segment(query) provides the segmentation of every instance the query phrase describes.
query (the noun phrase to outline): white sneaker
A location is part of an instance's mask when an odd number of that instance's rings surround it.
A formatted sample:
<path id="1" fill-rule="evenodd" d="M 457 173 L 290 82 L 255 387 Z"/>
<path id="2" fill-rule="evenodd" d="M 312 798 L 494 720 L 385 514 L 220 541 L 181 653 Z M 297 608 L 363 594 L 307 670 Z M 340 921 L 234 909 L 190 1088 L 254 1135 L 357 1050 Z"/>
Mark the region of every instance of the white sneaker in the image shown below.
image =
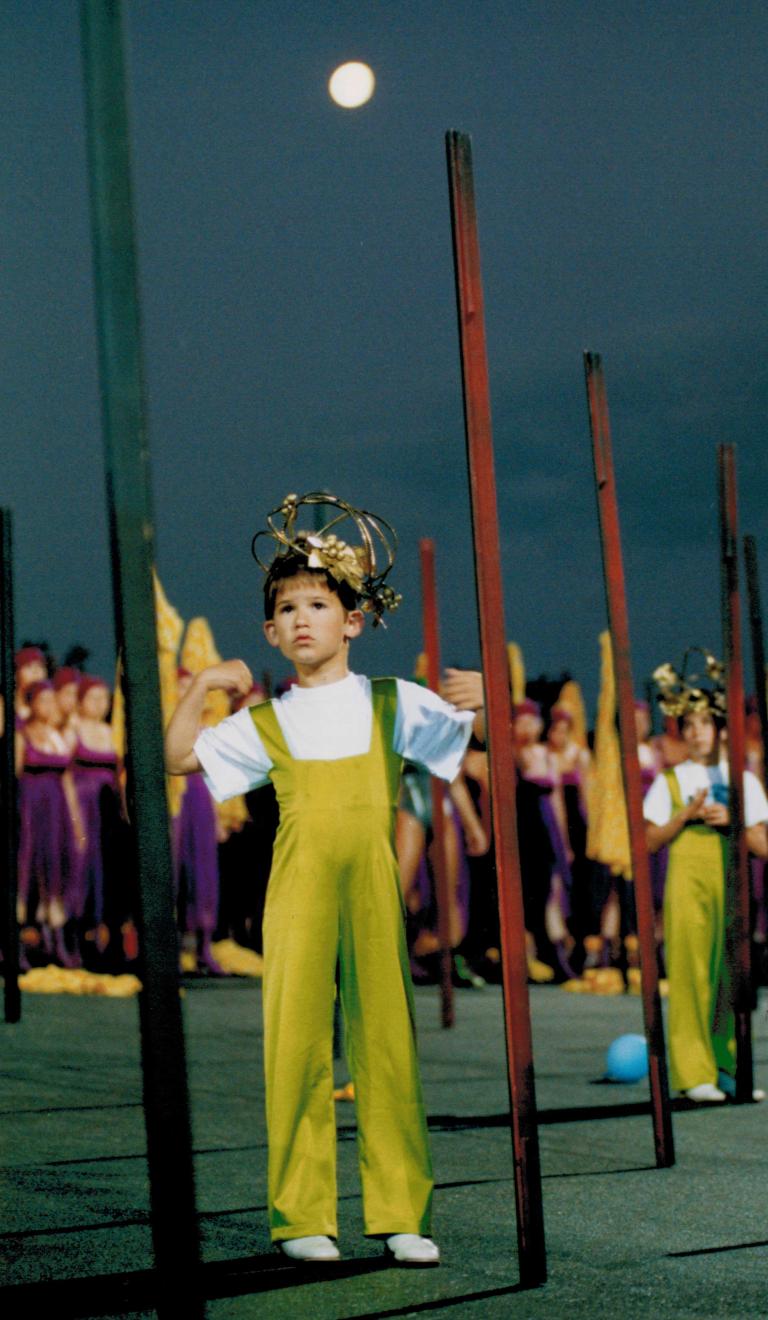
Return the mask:
<path id="1" fill-rule="evenodd" d="M 386 1249 L 392 1256 L 395 1262 L 399 1264 L 415 1266 L 436 1266 L 440 1264 L 440 1252 L 436 1244 L 429 1238 L 414 1234 L 401 1233 L 392 1235 L 386 1239 Z"/>
<path id="2" fill-rule="evenodd" d="M 724 1103 L 727 1094 L 712 1083 L 703 1083 L 684 1091 L 685 1097 L 695 1103 Z"/>
<path id="3" fill-rule="evenodd" d="M 340 1253 L 338 1248 L 331 1238 L 321 1235 L 316 1235 L 278 1241 L 276 1245 L 283 1255 L 294 1261 L 316 1263 L 321 1263 L 340 1260 Z"/>

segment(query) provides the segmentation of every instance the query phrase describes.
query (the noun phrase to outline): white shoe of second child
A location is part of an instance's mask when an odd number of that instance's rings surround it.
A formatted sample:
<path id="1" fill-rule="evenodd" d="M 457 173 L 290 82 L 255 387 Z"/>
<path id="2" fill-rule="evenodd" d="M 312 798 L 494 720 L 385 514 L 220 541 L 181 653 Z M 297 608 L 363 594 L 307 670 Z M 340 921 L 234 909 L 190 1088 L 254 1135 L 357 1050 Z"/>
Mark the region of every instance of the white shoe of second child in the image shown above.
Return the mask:
<path id="1" fill-rule="evenodd" d="M 687 1099 L 695 1103 L 704 1103 L 717 1104 L 725 1102 L 726 1097 L 725 1093 L 712 1083 L 703 1083 L 691 1088 L 687 1089 L 684 1094 Z"/>

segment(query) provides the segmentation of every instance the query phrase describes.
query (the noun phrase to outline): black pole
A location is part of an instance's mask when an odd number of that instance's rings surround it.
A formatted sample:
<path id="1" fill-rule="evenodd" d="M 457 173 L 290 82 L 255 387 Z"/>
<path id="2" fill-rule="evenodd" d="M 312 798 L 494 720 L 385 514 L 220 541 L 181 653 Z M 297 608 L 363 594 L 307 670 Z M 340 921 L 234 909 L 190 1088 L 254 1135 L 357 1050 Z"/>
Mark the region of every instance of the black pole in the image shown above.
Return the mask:
<path id="1" fill-rule="evenodd" d="M 141 967 L 140 1021 L 153 1240 L 159 1290 L 157 1309 L 160 1315 L 204 1314 L 199 1292 L 199 1254 L 184 1041 L 179 993 L 177 936 L 172 891 L 170 839 L 165 786 L 153 584 L 154 534 L 140 330 L 140 311 L 134 233 L 122 10 L 121 0 L 80 0 L 99 360 L 116 631 L 123 662 L 128 758 L 128 791 L 138 877 L 138 920 Z"/>
<path id="2" fill-rule="evenodd" d="M 763 623 L 759 577 L 757 547 L 754 536 L 746 535 L 743 542 L 754 676 L 757 706 L 760 724 L 763 749 L 763 776 L 768 778 L 768 692 L 766 684 L 766 666 Z"/>
<path id="3" fill-rule="evenodd" d="M 6 1023 L 19 1023 L 21 1016 L 21 1005 L 18 981 L 19 967 L 19 946 L 17 912 L 17 869 L 18 847 L 17 783 L 15 769 L 15 725 L 13 561 L 12 515 L 10 509 L 2 508 L 0 512 L 0 688 L 3 706 L 3 733 L 0 742 L 0 809 L 2 813 L 3 855 L 3 926 L 1 935 L 4 964 L 4 1014 Z"/>
<path id="4" fill-rule="evenodd" d="M 745 727 L 741 604 L 738 574 L 738 507 L 735 445 L 721 443 L 718 447 L 718 480 L 721 565 L 721 602 L 726 673 L 730 824 L 726 885 L 726 956 L 735 1023 L 736 1053 L 736 1102 L 749 1103 L 753 1099 L 752 982 L 750 924 L 750 881 L 744 810 Z"/>

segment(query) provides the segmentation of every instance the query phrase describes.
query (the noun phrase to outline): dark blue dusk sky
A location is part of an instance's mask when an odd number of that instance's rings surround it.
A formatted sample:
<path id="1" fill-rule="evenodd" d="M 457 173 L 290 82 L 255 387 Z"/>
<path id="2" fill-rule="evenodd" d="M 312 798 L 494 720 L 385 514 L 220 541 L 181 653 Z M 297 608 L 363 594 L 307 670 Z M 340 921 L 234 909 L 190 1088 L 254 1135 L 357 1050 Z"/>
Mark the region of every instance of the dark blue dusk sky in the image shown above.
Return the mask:
<path id="1" fill-rule="evenodd" d="M 445 660 L 473 663 L 478 657 L 443 133 L 453 127 L 473 134 L 505 568 L 507 633 L 523 646 L 529 676 L 570 668 L 592 698 L 598 675 L 597 635 L 605 622 L 581 355 L 586 346 L 604 355 L 612 419 L 637 680 L 695 640 L 720 651 L 715 449 L 720 440 L 738 444 L 742 529 L 757 536 L 768 596 L 768 514 L 764 456 L 767 404 L 768 11 L 763 3 L 482 3 L 258 3 L 254 0 L 127 0 L 136 192 L 159 568 L 168 595 L 184 618 L 206 614 L 224 655 L 242 655 L 258 670 L 274 658 L 260 638 L 260 573 L 249 557 L 250 536 L 287 491 L 327 487 L 392 519 L 403 546 L 394 580 L 406 601 L 387 629 L 360 643 L 358 668 L 408 674 L 419 646 L 417 538 L 437 539 Z M 77 5 L 69 0 L 4 0 L 0 12 L 3 71 L 0 109 L 2 276 L 2 501 L 16 512 L 18 635 L 48 638 L 60 653 L 76 640 L 93 648 L 93 667 L 111 670 L 113 644 L 94 331 Z M 325 88 L 334 66 L 354 57 L 371 63 L 379 81 L 373 101 L 357 112 L 334 107 Z"/>

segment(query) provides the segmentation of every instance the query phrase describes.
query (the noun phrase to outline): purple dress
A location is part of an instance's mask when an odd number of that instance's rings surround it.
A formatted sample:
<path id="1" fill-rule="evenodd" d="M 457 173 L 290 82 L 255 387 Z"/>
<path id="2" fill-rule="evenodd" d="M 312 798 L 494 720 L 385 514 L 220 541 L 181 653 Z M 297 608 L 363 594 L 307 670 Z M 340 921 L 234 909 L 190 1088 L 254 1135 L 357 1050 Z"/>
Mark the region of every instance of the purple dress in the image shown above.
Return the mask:
<path id="1" fill-rule="evenodd" d="M 212 933 L 217 925 L 219 897 L 219 879 L 217 833 L 214 803 L 200 773 L 188 775 L 180 811 L 173 825 L 175 888 L 181 926 L 184 930 Z"/>
<path id="2" fill-rule="evenodd" d="M 573 933 L 579 936 L 588 932 L 591 922 L 595 864 L 586 856 L 587 832 L 587 821 L 583 801 L 583 776 L 579 766 L 562 773 L 561 779 L 566 815 L 568 841 L 572 855 L 570 870 L 572 883 L 570 896 L 574 926 Z"/>
<path id="3" fill-rule="evenodd" d="M 80 859 L 77 910 L 75 914 L 79 917 L 86 915 L 89 923 L 98 926 L 105 922 L 105 877 L 111 840 L 120 811 L 120 798 L 117 774 L 117 757 L 116 752 L 91 748 L 78 741 L 74 754 L 74 778 L 86 839 L 86 848 Z"/>
<path id="4" fill-rule="evenodd" d="M 552 778 L 541 776 L 532 777 L 528 782 L 535 784 L 539 791 L 538 802 L 539 811 L 548 838 L 552 856 L 552 865 L 549 880 L 558 873 L 563 884 L 559 900 L 563 918 L 567 919 L 570 914 L 570 896 L 572 885 L 572 877 L 565 844 L 552 800 L 555 782 Z"/>
<path id="5" fill-rule="evenodd" d="M 451 813 L 445 817 L 446 829 L 453 829 L 455 835 L 458 861 L 458 870 L 454 900 L 459 919 L 459 944 L 466 935 L 468 923 L 470 894 L 470 875 L 465 850 L 464 839 L 459 816 L 454 803 L 450 802 Z M 420 859 L 415 884 L 421 899 L 421 911 L 425 916 L 423 929 L 433 929 L 437 933 L 438 920 L 436 883 L 433 869 L 425 848 Z"/>
<path id="6" fill-rule="evenodd" d="M 62 782 L 64 773 L 72 763 L 69 753 L 58 754 L 37 749 L 25 735 L 25 755 L 18 796 L 20 824 L 18 870 L 18 893 L 20 902 L 26 907 L 26 922 L 39 921 L 46 926 L 49 922 L 49 910 L 52 901 L 59 901 L 67 918 L 74 915 L 70 908 L 77 885 L 77 856 L 73 826 Z"/>

